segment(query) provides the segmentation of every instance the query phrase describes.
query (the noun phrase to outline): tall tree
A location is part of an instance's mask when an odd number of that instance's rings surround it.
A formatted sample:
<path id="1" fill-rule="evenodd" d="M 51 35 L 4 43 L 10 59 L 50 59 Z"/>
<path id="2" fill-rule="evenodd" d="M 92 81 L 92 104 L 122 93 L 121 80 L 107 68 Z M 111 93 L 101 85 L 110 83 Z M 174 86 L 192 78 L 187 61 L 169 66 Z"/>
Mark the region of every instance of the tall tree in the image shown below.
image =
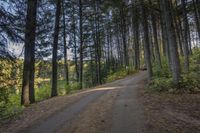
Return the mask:
<path id="1" fill-rule="evenodd" d="M 184 68 L 187 73 L 189 70 L 189 44 L 191 40 L 189 38 L 190 34 L 189 36 L 190 33 L 189 28 L 189 24 L 187 16 L 186 5 L 186 4 L 185 0 L 181 0 L 182 4 L 183 19 L 184 27 L 184 35 L 185 43 L 183 43 L 184 45 L 183 49 L 184 51 Z"/>
<path id="2" fill-rule="evenodd" d="M 142 17 L 143 23 L 142 21 L 143 26 L 144 38 L 144 45 L 145 59 L 145 63 L 147 66 L 148 76 L 148 80 L 152 80 L 151 79 L 153 75 L 152 70 L 151 58 L 150 51 L 150 46 L 149 42 L 150 44 L 149 37 L 149 33 L 148 33 L 149 31 L 147 19 L 147 14 L 144 1 L 142 0 L 141 4 L 142 12 Z"/>
<path id="3" fill-rule="evenodd" d="M 80 57 L 79 72 L 79 80 L 80 88 L 84 87 L 82 86 L 83 84 L 83 19 L 82 8 L 83 4 L 82 6 L 82 0 L 79 0 L 79 26 L 80 32 L 79 30 L 80 34 L 79 32 L 80 36 Z"/>
<path id="4" fill-rule="evenodd" d="M 135 55 L 134 60 L 135 69 L 138 70 L 139 70 L 140 66 L 140 56 L 139 41 L 139 20 L 138 16 L 139 18 L 138 12 L 139 11 L 137 6 L 136 8 L 136 1 L 131 1 L 133 2 L 132 6 L 133 4 L 132 10 L 133 8 L 133 18 L 132 23 L 133 23 L 134 39 L 134 47 L 135 53 L 134 51 Z M 135 8 L 134 6 L 135 4 Z"/>
<path id="5" fill-rule="evenodd" d="M 168 0 L 160 0 L 161 8 L 163 13 L 164 19 L 165 22 L 166 20 L 166 27 L 168 43 L 169 49 L 170 65 L 171 67 L 173 80 L 175 84 L 179 84 L 177 83 L 179 82 L 181 77 L 180 72 L 180 63 L 179 56 L 177 48 L 177 44 L 175 34 L 174 26 L 172 16 L 171 12 L 172 13 L 170 5 L 170 1 Z"/>
<path id="6" fill-rule="evenodd" d="M 22 89 L 21 100 L 21 104 L 24 105 L 29 105 L 29 104 L 34 102 L 35 101 L 34 96 L 34 62 L 35 42 L 36 22 L 37 4 L 37 0 L 28 0 L 27 6 L 28 4 L 27 11 L 26 23 L 25 36 L 25 49 L 24 58 L 23 77 Z"/>
<path id="7" fill-rule="evenodd" d="M 154 9 L 152 4 L 151 0 L 149 0 L 150 8 L 151 6 L 151 11 L 150 11 L 152 23 L 153 31 L 154 43 L 155 49 L 156 61 L 159 69 L 161 69 L 162 66 L 161 61 L 160 53 L 158 41 L 158 33 L 157 28 L 158 26 L 157 25 L 156 16 L 153 10 Z"/>
<path id="8" fill-rule="evenodd" d="M 62 13 L 63 19 L 63 36 L 64 50 L 64 63 L 65 77 L 66 83 L 68 86 L 69 82 L 69 75 L 68 64 L 68 60 L 67 56 L 68 58 L 67 52 L 68 46 L 67 48 L 66 34 L 66 25 L 65 18 L 66 20 L 65 15 L 65 4 L 63 0 L 62 3 L 62 7 L 63 15 Z"/>
<path id="9" fill-rule="evenodd" d="M 51 97 L 57 96 L 57 58 L 58 42 L 59 31 L 60 27 L 59 29 L 60 24 L 61 8 L 61 0 L 56 0 L 56 17 L 55 22 L 54 35 L 53 48 L 52 63 L 52 86 Z"/>

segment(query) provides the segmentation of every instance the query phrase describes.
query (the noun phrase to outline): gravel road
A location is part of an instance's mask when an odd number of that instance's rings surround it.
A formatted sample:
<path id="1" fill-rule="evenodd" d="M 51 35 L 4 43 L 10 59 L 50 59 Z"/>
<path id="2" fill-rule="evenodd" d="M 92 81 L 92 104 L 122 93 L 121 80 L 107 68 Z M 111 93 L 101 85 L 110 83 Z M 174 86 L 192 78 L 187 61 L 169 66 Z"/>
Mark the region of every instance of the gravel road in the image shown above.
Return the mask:
<path id="1" fill-rule="evenodd" d="M 137 133 L 144 132 L 143 123 L 143 113 L 140 105 L 137 100 L 137 90 L 144 86 L 144 82 L 143 82 L 146 78 L 146 72 L 142 71 L 137 74 L 103 85 L 93 89 L 80 92 L 80 96 L 73 98 L 76 96 L 71 96 L 65 99 L 68 100 L 73 99 L 71 103 L 67 104 L 63 107 L 51 114 L 45 118 L 38 118 L 32 123 L 28 125 L 24 128 L 20 128 L 17 132 L 34 133 Z M 59 106 L 59 104 L 55 105 L 52 101 L 52 108 L 55 108 L 55 106 Z"/>

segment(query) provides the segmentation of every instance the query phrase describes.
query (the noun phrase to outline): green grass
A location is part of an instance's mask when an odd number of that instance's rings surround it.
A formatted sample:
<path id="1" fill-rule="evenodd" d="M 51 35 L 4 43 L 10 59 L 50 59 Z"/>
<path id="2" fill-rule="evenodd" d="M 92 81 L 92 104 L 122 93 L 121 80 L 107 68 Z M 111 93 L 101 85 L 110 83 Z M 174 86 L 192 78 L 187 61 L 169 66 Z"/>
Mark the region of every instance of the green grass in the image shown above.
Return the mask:
<path id="1" fill-rule="evenodd" d="M 20 103 L 20 94 L 22 93 L 15 94 L 15 92 L 11 93 L 8 93 L 8 98 L 6 101 L 8 102 L 5 102 L 5 100 L 0 101 L 0 121 L 16 116 L 22 112 L 24 108 Z M 51 98 L 51 82 L 47 80 L 46 81 L 42 80 L 40 81 L 38 81 L 38 83 L 35 87 L 35 98 L 37 102 Z M 65 95 L 75 90 L 79 90 L 80 88 L 80 87 L 79 83 L 74 82 L 70 82 L 70 83 L 68 86 L 65 81 L 66 80 L 58 80 L 58 95 Z M 115 80 L 123 78 L 128 75 L 136 73 L 137 72 L 133 70 L 119 69 L 118 71 L 114 72 L 110 72 L 106 79 L 106 82 L 111 82 Z M 3 92 L 2 95 L 4 95 Z"/>
<path id="2" fill-rule="evenodd" d="M 120 79 L 126 77 L 128 75 L 134 74 L 138 71 L 132 70 L 134 69 L 127 70 L 123 68 L 124 69 L 121 69 L 115 72 L 111 72 L 108 76 L 107 75 L 106 82 L 112 82 L 112 81 Z"/>
<path id="3" fill-rule="evenodd" d="M 154 77 L 153 78 L 149 84 L 147 88 L 148 91 L 159 92 L 179 93 L 200 93 L 200 77 L 199 79 L 200 71 L 200 49 L 193 49 L 193 55 L 191 55 L 190 60 L 190 68 L 189 72 L 185 73 L 187 72 L 182 71 L 181 78 L 181 79 L 178 85 L 176 85 L 173 83 L 171 73 L 168 66 L 167 61 L 166 59 L 162 59 L 162 68 L 163 69 L 159 70 L 156 65 L 153 65 L 153 73 Z M 181 66 L 183 66 L 183 60 L 181 57 Z M 181 69 L 183 70 L 183 68 Z"/>
<path id="4" fill-rule="evenodd" d="M 3 103 L 3 101 L 0 102 L 0 122 L 6 119 L 8 119 L 18 115 L 23 111 L 24 107 L 20 105 L 20 95 L 12 94 L 10 94 L 9 98 L 7 103 Z"/>
<path id="5" fill-rule="evenodd" d="M 39 101 L 47 99 L 51 97 L 51 83 L 49 82 L 44 82 L 42 83 L 41 83 L 40 87 L 35 89 L 35 95 L 36 101 Z M 66 84 L 65 80 L 58 80 L 58 95 L 65 95 L 69 93 L 74 90 L 78 90 L 80 87 L 78 83 L 69 83 L 69 85 Z"/>

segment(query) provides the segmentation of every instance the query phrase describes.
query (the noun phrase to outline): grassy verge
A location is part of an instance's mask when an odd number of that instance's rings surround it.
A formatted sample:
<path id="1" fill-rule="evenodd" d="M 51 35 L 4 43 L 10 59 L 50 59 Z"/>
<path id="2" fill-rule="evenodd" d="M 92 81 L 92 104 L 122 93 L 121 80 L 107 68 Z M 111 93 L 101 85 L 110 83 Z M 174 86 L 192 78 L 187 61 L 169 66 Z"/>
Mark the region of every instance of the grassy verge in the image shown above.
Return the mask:
<path id="1" fill-rule="evenodd" d="M 200 49 L 194 49 L 193 54 L 190 58 L 190 71 L 187 73 L 182 72 L 181 78 L 182 76 L 182 78 L 179 83 L 178 86 L 173 84 L 171 75 L 169 69 L 168 70 L 167 60 L 165 59 L 162 60 L 163 65 L 161 70 L 159 70 L 155 64 L 153 68 L 154 76 L 152 80 L 147 88 L 147 90 L 155 92 L 159 92 L 176 93 L 200 93 L 200 77 L 199 79 L 200 73 Z M 183 66 L 183 59 L 181 59 L 181 66 Z M 182 69 L 183 71 L 183 68 Z"/>

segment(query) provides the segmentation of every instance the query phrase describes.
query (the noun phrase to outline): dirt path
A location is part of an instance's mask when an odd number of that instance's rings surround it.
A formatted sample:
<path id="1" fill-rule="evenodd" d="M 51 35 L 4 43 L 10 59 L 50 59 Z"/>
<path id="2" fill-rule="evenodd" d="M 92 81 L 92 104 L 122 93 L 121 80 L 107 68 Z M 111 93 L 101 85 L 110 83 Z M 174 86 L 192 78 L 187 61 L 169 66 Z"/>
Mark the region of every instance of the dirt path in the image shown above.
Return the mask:
<path id="1" fill-rule="evenodd" d="M 120 133 L 125 132 L 127 133 L 142 132 L 142 128 L 141 124 L 142 120 L 142 110 L 141 110 L 136 97 L 138 87 L 144 86 L 140 82 L 144 80 L 146 76 L 145 72 L 141 72 L 134 76 L 130 76 L 124 79 L 118 80 L 114 82 L 104 85 L 96 89 L 91 90 L 86 94 L 60 110 L 53 113 L 48 117 L 41 120 L 41 119 L 36 120 L 33 124 L 30 125 L 25 128 L 19 130 L 18 132 L 43 133 L 65 132 L 74 133 L 99 133 L 97 132 L 108 133 L 112 132 L 115 133 Z"/>
<path id="2" fill-rule="evenodd" d="M 139 72 L 138 74 L 97 87 L 92 89 L 82 90 L 73 94 L 53 98 L 35 104 L 25 109 L 20 116 L 0 126 L 0 133 L 200 133 L 200 94 L 179 94 L 153 93 L 149 92 L 144 89 L 146 76 L 146 72 Z"/>

